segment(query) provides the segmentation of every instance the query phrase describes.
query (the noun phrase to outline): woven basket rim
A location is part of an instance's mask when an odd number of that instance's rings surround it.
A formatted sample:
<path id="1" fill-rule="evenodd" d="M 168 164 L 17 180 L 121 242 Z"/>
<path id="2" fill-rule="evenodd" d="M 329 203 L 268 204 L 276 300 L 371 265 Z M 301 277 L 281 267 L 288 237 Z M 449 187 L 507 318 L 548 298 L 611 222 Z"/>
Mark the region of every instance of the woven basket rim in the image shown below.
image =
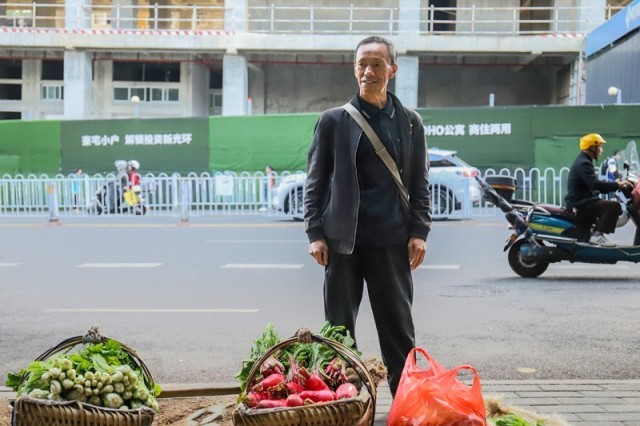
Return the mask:
<path id="1" fill-rule="evenodd" d="M 261 366 L 267 359 L 277 352 L 290 345 L 299 342 L 313 342 L 326 345 L 332 349 L 355 370 L 362 380 L 363 387 L 359 394 L 356 398 L 318 403 L 308 406 L 268 408 L 256 410 L 250 409 L 244 404 L 239 404 L 234 412 L 234 420 L 236 415 L 249 418 L 254 417 L 268 417 L 269 413 L 273 415 L 302 412 L 309 409 L 329 410 L 333 406 L 364 404 L 362 416 L 365 416 L 368 410 L 371 414 L 371 422 L 375 418 L 376 398 L 376 384 L 371 374 L 360 358 L 348 347 L 340 343 L 317 334 L 313 334 L 307 328 L 300 328 L 293 336 L 278 343 L 267 350 L 253 365 L 247 377 L 247 389 L 252 385 Z M 358 399 L 363 394 L 363 400 Z"/>

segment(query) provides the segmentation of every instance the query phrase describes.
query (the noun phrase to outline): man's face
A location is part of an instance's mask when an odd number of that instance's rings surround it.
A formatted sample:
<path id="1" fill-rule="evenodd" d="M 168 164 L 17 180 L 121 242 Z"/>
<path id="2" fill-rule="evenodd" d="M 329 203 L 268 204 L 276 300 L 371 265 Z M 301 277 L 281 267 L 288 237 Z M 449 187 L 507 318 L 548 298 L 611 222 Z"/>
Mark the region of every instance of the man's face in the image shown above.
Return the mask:
<path id="1" fill-rule="evenodd" d="M 360 94 L 365 100 L 369 94 L 374 96 L 386 93 L 388 81 L 394 77 L 397 70 L 397 64 L 392 65 L 390 55 L 386 45 L 379 43 L 373 43 L 360 46 L 357 50 L 354 67 L 354 71 L 360 90 Z"/>

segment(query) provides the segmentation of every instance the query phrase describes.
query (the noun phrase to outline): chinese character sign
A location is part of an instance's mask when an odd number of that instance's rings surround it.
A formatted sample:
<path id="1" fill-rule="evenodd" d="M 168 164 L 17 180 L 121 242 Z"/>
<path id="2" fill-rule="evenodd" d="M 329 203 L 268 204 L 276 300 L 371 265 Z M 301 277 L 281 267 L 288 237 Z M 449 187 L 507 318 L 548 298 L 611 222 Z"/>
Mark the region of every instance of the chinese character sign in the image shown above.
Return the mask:
<path id="1" fill-rule="evenodd" d="M 89 173 L 105 173 L 114 171 L 114 161 L 135 159 L 141 163 L 141 172 L 201 172 L 209 170 L 209 133 L 208 120 L 204 118 L 186 118 L 180 119 L 145 120 L 116 120 L 66 121 L 61 123 L 61 159 L 63 171 L 81 168 Z"/>

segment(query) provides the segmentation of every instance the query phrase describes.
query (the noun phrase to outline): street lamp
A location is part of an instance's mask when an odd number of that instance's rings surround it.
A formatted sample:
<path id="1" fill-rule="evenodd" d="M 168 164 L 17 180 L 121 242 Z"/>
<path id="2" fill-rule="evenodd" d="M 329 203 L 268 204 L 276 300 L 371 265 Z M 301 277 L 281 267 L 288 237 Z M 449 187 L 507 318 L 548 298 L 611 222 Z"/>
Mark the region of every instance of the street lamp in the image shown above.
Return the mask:
<path id="1" fill-rule="evenodd" d="M 134 118 L 135 117 L 137 118 L 139 115 L 139 111 L 140 97 L 136 95 L 133 95 L 130 100 L 133 105 Z"/>
<path id="2" fill-rule="evenodd" d="M 612 86 L 608 88 L 608 94 L 611 96 L 616 96 L 616 104 L 621 104 L 622 102 L 622 90 L 614 86 Z"/>

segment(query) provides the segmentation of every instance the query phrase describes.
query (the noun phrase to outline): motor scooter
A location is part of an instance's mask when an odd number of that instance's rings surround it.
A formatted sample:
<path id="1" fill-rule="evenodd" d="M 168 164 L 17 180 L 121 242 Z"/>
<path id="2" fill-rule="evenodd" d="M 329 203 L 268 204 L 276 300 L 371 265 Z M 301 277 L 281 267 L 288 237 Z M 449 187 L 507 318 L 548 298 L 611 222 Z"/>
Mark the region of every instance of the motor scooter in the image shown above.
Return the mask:
<path id="1" fill-rule="evenodd" d="M 508 263 L 515 273 L 526 278 L 536 278 L 547 270 L 549 264 L 563 261 L 589 263 L 614 264 L 620 261 L 640 262 L 640 216 L 631 196 L 633 187 L 615 193 L 615 198 L 623 204 L 623 214 L 618 221 L 618 226 L 623 226 L 630 218 L 636 229 L 633 245 L 620 245 L 613 247 L 606 247 L 594 245 L 588 242 L 591 232 L 580 228 L 576 224 L 576 217 L 574 213 L 560 206 L 515 200 L 511 201 L 498 193 L 501 182 L 493 186 L 486 182 L 491 180 L 489 175 L 484 179 L 476 176 L 481 188 L 484 199 L 498 207 L 504 214 L 513 232 L 507 240 L 504 251 L 508 251 Z M 637 178 L 629 176 L 629 163 L 625 161 L 624 168 L 628 174 L 626 178 L 634 187 L 637 183 Z"/>
<path id="2" fill-rule="evenodd" d="M 95 194 L 94 198 L 88 208 L 88 213 L 97 215 L 106 214 L 129 214 L 142 215 L 146 214 L 147 208 L 145 204 L 145 199 L 142 193 L 137 193 L 136 202 L 130 204 L 126 201 L 125 196 L 126 190 L 121 183 L 116 180 L 112 180 L 99 187 Z"/>

